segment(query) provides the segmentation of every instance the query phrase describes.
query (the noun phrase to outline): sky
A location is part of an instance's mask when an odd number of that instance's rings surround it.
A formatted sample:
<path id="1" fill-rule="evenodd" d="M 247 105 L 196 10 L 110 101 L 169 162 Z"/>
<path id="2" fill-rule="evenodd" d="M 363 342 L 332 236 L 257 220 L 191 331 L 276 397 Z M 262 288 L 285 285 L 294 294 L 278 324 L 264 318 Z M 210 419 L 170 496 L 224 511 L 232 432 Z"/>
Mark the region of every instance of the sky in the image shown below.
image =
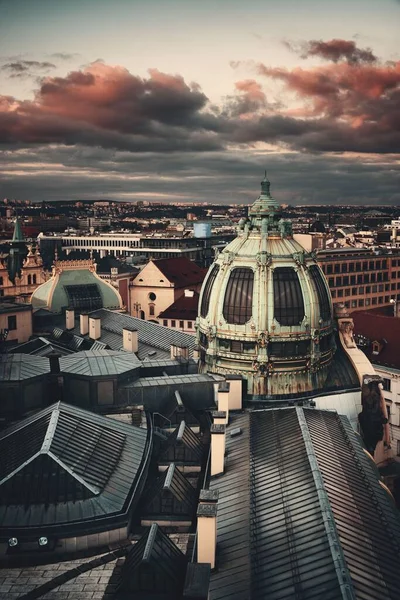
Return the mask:
<path id="1" fill-rule="evenodd" d="M 111 0 L 0 0 L 0 197 L 34 201 L 96 199 L 123 201 L 246 203 L 255 200 L 263 173 L 267 169 L 273 194 L 281 204 L 400 205 L 400 0 L 276 0 Z"/>

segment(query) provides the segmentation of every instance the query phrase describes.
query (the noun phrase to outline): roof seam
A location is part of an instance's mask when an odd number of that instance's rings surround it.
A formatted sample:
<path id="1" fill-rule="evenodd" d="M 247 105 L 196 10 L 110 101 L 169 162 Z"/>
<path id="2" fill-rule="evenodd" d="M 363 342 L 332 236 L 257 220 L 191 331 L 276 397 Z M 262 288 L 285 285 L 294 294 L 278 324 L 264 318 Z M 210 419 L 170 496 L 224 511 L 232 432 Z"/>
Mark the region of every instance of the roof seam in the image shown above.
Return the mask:
<path id="1" fill-rule="evenodd" d="M 322 474 L 319 467 L 311 436 L 305 416 L 303 408 L 295 407 L 296 413 L 303 438 L 310 466 L 318 497 L 325 530 L 337 576 L 343 600 L 356 600 L 356 597 L 350 573 L 341 544 L 329 498 L 324 485 Z"/>
<path id="2" fill-rule="evenodd" d="M 54 410 L 52 412 L 43 442 L 40 452 L 43 454 L 48 452 L 53 441 L 55 431 L 57 426 L 60 413 L 59 404 L 58 402 L 57 408 Z"/>

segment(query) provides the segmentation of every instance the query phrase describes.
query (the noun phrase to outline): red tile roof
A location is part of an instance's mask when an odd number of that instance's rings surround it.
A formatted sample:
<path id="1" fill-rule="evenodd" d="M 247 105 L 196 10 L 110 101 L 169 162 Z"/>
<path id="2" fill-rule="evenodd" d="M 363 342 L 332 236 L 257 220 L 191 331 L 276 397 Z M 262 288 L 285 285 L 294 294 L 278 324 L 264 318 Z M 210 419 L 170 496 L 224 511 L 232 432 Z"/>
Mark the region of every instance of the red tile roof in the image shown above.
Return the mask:
<path id="1" fill-rule="evenodd" d="M 202 283 L 208 270 L 200 267 L 192 261 L 184 257 L 180 258 L 177 258 L 170 258 L 154 260 L 153 262 L 170 282 L 175 284 L 175 287 L 185 287 Z"/>
<path id="2" fill-rule="evenodd" d="M 393 316 L 385 316 L 367 311 L 363 312 L 353 312 L 351 315 L 354 321 L 354 332 L 356 336 L 361 335 L 367 337 L 371 344 L 366 347 L 360 346 L 372 363 L 385 366 L 388 366 L 400 369 L 400 319 Z M 372 342 L 377 341 L 382 344 L 382 348 L 378 355 L 372 353 Z"/>
<path id="3" fill-rule="evenodd" d="M 195 321 L 198 314 L 199 293 L 194 293 L 193 297 L 186 296 L 182 296 L 179 298 L 164 311 L 159 314 L 158 318 L 168 319 L 185 320 Z"/>

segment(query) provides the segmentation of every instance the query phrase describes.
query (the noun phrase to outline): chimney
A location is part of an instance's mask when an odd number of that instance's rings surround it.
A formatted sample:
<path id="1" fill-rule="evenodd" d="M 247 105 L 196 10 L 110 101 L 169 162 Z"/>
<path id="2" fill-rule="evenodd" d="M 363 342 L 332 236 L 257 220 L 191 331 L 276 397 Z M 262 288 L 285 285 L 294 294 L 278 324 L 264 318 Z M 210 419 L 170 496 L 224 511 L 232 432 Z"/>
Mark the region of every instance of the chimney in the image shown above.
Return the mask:
<path id="1" fill-rule="evenodd" d="M 133 329 L 123 328 L 123 350 L 127 352 L 136 353 L 138 352 L 138 333 L 137 329 Z"/>
<path id="2" fill-rule="evenodd" d="M 242 397 L 243 391 L 242 393 L 243 380 L 240 375 L 226 375 L 226 381 L 230 384 L 229 405 L 229 411 L 236 410 L 242 410 Z"/>
<path id="3" fill-rule="evenodd" d="M 100 317 L 89 317 L 89 336 L 91 339 L 96 340 L 100 339 L 101 335 L 101 321 Z"/>
<path id="4" fill-rule="evenodd" d="M 198 505 L 197 514 L 197 563 L 209 563 L 213 570 L 215 567 L 217 532 L 217 502 L 202 502 Z"/>
<path id="5" fill-rule="evenodd" d="M 213 490 L 209 489 L 201 489 L 200 491 L 199 498 L 199 502 L 202 503 L 217 503 L 219 498 L 219 490 L 217 489 Z"/>
<path id="6" fill-rule="evenodd" d="M 224 381 L 219 384 L 218 391 L 218 411 L 224 411 L 226 414 L 225 421 L 226 426 L 229 421 L 229 408 L 230 384 Z"/>
<path id="7" fill-rule="evenodd" d="M 71 330 L 74 329 L 75 325 L 75 313 L 74 309 L 66 309 L 65 316 L 66 319 L 65 324 L 67 330 Z"/>
<path id="8" fill-rule="evenodd" d="M 209 592 L 211 569 L 210 564 L 204 563 L 188 563 L 186 573 L 183 594 L 183 600 L 208 600 L 209 596 Z"/>
<path id="9" fill-rule="evenodd" d="M 80 316 L 80 334 L 83 335 L 87 335 L 89 332 L 89 315 L 86 313 L 81 313 Z"/>
<path id="10" fill-rule="evenodd" d="M 175 345 L 176 344 L 171 344 L 170 349 L 170 358 L 173 360 L 188 360 L 189 358 L 189 350 L 188 346 L 183 346 L 183 347 Z"/>
<path id="11" fill-rule="evenodd" d="M 217 425 L 213 424 L 211 427 L 211 477 L 218 475 L 223 474 L 224 470 L 225 444 L 225 433 L 226 425 Z"/>
<path id="12" fill-rule="evenodd" d="M 226 412 L 224 411 L 213 411 L 212 414 L 213 420 L 213 424 L 216 425 L 225 425 L 226 423 Z"/>

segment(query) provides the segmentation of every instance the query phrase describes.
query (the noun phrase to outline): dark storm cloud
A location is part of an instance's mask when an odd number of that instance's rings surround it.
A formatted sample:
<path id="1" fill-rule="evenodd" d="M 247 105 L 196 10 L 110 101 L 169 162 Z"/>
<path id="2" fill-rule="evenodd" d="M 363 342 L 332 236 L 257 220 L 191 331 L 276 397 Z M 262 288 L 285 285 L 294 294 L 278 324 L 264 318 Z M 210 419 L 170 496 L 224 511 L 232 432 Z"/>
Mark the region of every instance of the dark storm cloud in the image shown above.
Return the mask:
<path id="1" fill-rule="evenodd" d="M 314 40 L 297 43 L 286 41 L 283 42 L 286 47 L 293 52 L 300 55 L 304 59 L 316 56 L 336 63 L 345 60 L 350 63 L 354 64 L 367 63 L 373 63 L 377 61 L 377 57 L 375 56 L 370 48 L 358 48 L 355 42 L 351 40 L 337 39 L 333 39 L 328 41 L 318 40 Z"/>
<path id="2" fill-rule="evenodd" d="M 20 78 L 28 76 L 32 74 L 36 76 L 39 71 L 47 71 L 56 67 L 53 63 L 45 61 L 21 60 L 16 60 L 11 62 L 8 62 L 1 67 L 1 70 L 7 73 L 9 77 L 16 78 Z"/>
<path id="3" fill-rule="evenodd" d="M 400 202 L 399 184 L 400 176 L 396 168 L 396 157 L 388 155 L 383 163 L 375 163 L 376 158 L 348 160 L 344 157 L 287 153 L 262 155 L 248 151 L 202 153 L 186 152 L 163 155 L 108 151 L 100 148 L 42 147 L 40 151 L 41 170 L 32 168 L 36 155 L 35 150 L 4 153 L 0 159 L 0 166 L 4 174 L 0 190 L 1 196 L 35 199 L 85 199 L 107 198 L 115 200 L 185 201 L 189 202 L 250 203 L 259 194 L 259 185 L 264 169 L 268 169 L 272 183 L 272 192 L 279 202 L 295 204 L 395 204 Z"/>

